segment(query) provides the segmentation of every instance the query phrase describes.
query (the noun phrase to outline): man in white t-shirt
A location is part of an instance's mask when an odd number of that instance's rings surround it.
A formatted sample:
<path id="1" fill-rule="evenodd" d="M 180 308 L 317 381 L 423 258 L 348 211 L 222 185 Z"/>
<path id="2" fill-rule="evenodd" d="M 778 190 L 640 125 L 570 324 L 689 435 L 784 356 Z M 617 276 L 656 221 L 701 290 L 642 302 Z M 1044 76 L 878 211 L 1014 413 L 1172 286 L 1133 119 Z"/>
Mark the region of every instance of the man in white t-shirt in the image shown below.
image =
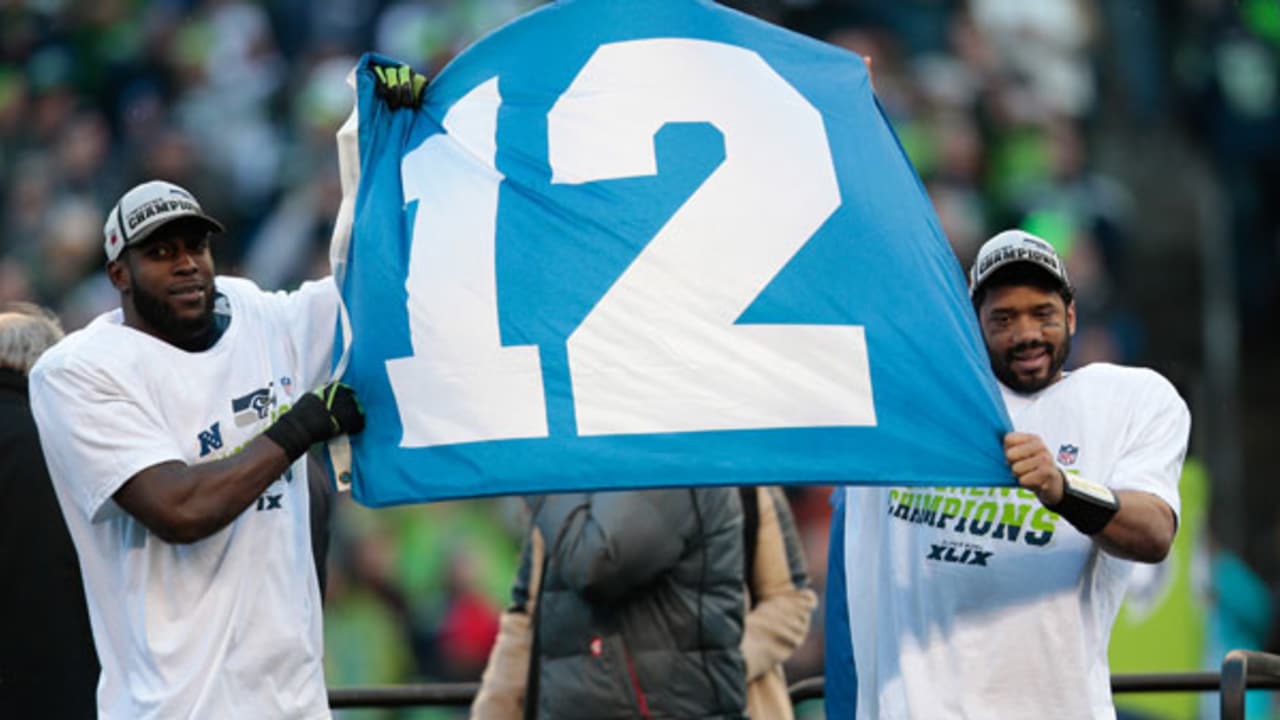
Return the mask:
<path id="1" fill-rule="evenodd" d="M 321 606 L 311 548 L 306 451 L 314 443 L 363 429 L 363 415 L 349 387 L 325 382 L 330 368 L 339 295 L 331 278 L 307 283 L 294 293 L 266 293 L 245 279 L 215 276 L 209 242 L 222 228 L 185 189 L 157 179 L 129 189 L 110 212 L 104 229 L 108 276 L 120 294 L 121 306 L 67 337 L 43 356 L 30 374 L 32 408 L 55 490 L 79 557 L 93 633 L 102 668 L 97 687 L 99 718 L 328 718 L 329 714 L 322 664 Z"/>
<path id="2" fill-rule="evenodd" d="M 828 648 L 827 685 L 857 680 L 856 694 L 827 692 L 831 716 L 868 718 L 892 719 L 991 718 L 1114 718 L 1107 659 L 1109 633 L 1134 562 L 1158 563 L 1168 552 L 1176 530 L 1179 507 L 1177 484 L 1189 437 L 1190 413 L 1170 383 L 1151 370 L 1098 363 L 1064 373 L 1076 320 L 1073 293 L 1062 260 L 1045 240 L 1013 229 L 991 238 L 980 250 L 970 274 L 971 293 L 992 366 L 1016 431 L 1004 436 L 1007 461 L 1019 487 L 846 487 L 833 531 L 832 572 L 843 574 L 831 586 L 845 589 L 829 598 L 828 627 L 847 628 L 843 647 Z"/>

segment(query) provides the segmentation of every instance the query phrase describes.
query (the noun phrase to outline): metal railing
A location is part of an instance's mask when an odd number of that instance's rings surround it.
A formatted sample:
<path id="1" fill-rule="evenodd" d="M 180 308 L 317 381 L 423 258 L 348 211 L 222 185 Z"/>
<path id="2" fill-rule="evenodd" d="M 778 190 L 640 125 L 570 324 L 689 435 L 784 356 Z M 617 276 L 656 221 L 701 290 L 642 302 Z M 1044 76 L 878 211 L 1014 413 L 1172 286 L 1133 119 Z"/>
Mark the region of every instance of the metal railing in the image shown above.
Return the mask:
<path id="1" fill-rule="evenodd" d="M 480 689 L 479 683 L 425 683 L 390 686 L 338 688 L 329 690 L 329 704 L 331 708 L 408 707 L 413 706 L 469 706 Z"/>
<path id="2" fill-rule="evenodd" d="M 1220 692 L 1222 720 L 1243 720 L 1246 690 L 1280 690 L 1280 656 L 1248 650 L 1233 650 L 1225 656 L 1220 672 L 1192 672 L 1112 675 L 1112 693 L 1183 692 Z M 430 683 L 392 686 L 338 688 L 329 690 L 330 706 L 335 709 L 348 708 L 429 706 L 468 706 L 479 690 L 479 683 Z M 792 704 L 823 698 L 825 686 L 823 676 L 815 676 L 798 681 L 789 687 Z"/>
<path id="3" fill-rule="evenodd" d="M 1220 699 L 1221 719 L 1226 720 L 1242 720 L 1245 716 L 1245 704 L 1246 690 L 1250 688 L 1273 688 L 1280 687 L 1280 656 L 1249 650 L 1232 650 L 1226 655 L 1221 667 L 1220 680 L 1221 695 Z"/>

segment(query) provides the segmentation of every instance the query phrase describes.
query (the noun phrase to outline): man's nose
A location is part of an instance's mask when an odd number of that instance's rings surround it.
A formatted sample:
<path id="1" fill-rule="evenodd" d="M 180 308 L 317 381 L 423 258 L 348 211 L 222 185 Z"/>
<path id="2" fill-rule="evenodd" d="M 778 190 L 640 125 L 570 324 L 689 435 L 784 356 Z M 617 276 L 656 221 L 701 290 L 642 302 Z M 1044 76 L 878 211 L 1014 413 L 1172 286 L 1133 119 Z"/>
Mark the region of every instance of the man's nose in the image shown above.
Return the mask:
<path id="1" fill-rule="evenodd" d="M 1019 343 L 1041 339 L 1041 326 L 1033 317 L 1027 316 L 1016 318 L 1013 324 L 1013 331 L 1012 338 L 1015 343 Z"/>
<path id="2" fill-rule="evenodd" d="M 194 254 L 184 250 L 180 250 L 175 261 L 175 272 L 186 274 L 196 272 L 198 267 Z"/>

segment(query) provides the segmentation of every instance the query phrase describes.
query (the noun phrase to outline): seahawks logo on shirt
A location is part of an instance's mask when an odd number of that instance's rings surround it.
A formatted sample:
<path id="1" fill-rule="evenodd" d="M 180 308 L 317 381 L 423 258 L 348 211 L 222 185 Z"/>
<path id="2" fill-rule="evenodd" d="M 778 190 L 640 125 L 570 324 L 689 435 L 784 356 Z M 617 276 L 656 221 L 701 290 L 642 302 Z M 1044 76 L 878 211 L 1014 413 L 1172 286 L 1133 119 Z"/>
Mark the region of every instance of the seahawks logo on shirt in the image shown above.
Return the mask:
<path id="1" fill-rule="evenodd" d="M 271 391 L 272 386 L 269 382 L 267 387 L 260 388 L 238 398 L 232 399 L 232 408 L 235 422 L 238 427 L 243 427 L 268 418 L 275 399 Z"/>

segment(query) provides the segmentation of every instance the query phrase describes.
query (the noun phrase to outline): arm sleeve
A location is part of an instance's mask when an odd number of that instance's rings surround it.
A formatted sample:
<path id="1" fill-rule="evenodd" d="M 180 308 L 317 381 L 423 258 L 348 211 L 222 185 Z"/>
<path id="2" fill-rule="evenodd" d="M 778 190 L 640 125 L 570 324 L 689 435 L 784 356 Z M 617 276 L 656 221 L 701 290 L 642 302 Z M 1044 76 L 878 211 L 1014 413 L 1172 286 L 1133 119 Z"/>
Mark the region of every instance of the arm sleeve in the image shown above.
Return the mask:
<path id="1" fill-rule="evenodd" d="M 806 637 L 817 599 L 809 584 L 807 569 L 792 515 L 785 496 L 778 488 L 760 487 L 757 491 L 759 510 L 759 522 L 753 560 L 754 566 L 753 585 L 750 589 L 754 605 L 746 617 L 742 648 L 747 670 L 747 681 L 752 682 L 787 660 Z"/>
<path id="2" fill-rule="evenodd" d="M 633 589 L 647 584 L 663 572 L 675 566 L 682 554 L 693 525 L 689 489 L 601 493 L 590 495 L 551 496 L 544 504 L 535 521 L 549 544 L 549 555 L 556 558 L 559 574 L 571 588 L 589 598 L 607 602 L 623 597 Z"/>
<path id="3" fill-rule="evenodd" d="M 31 404 L 51 478 L 62 487 L 77 509 L 93 522 L 104 520 L 122 511 L 110 500 L 116 491 L 141 470 L 166 461 L 183 461 L 184 454 L 157 411 L 142 402 L 145 390 L 134 387 L 134 394 L 125 391 L 115 379 L 99 368 L 86 367 L 71 360 L 53 365 L 37 365 L 30 377 Z"/>
<path id="4" fill-rule="evenodd" d="M 1190 434 L 1190 415 L 1187 406 L 1168 382 L 1153 372 L 1151 381 L 1132 402 L 1134 413 L 1125 431 L 1125 448 L 1111 472 L 1108 485 L 1112 490 L 1137 490 L 1154 494 L 1168 504 L 1177 518 L 1180 514 L 1180 502 L 1178 486 Z"/>
<path id="5" fill-rule="evenodd" d="M 297 354 L 303 376 L 300 380 L 303 390 L 309 390 L 327 381 L 333 364 L 339 296 L 336 284 L 331 275 L 317 280 L 304 282 L 297 291 L 289 293 L 278 293 L 283 305 L 284 327 Z"/>

